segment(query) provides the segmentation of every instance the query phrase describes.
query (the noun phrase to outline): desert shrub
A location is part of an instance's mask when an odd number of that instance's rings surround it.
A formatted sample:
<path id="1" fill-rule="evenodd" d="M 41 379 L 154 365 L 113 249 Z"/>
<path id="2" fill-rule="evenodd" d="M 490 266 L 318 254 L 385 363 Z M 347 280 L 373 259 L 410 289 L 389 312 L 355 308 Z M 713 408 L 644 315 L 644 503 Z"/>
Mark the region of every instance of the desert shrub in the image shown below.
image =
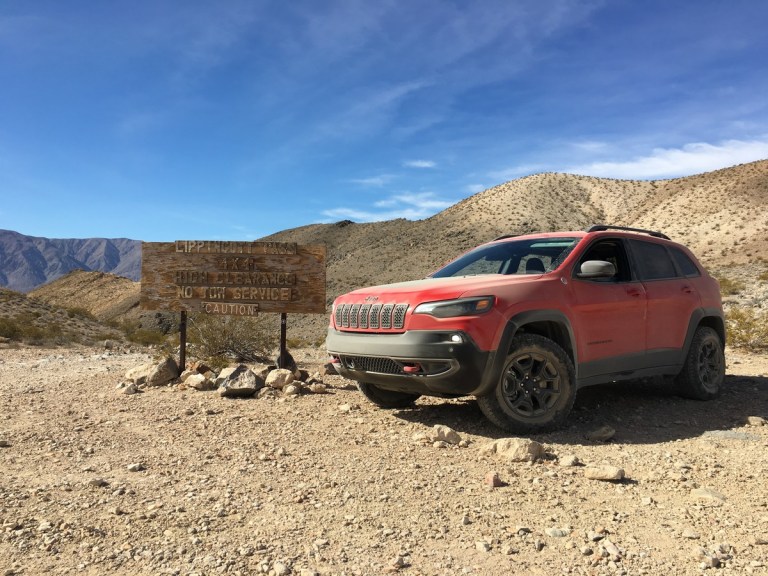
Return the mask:
<path id="1" fill-rule="evenodd" d="M 768 282 L 768 271 L 764 271 L 758 275 L 758 280 Z"/>
<path id="2" fill-rule="evenodd" d="M 22 332 L 21 328 L 15 320 L 10 318 L 0 318 L 0 337 L 7 338 L 11 340 L 19 340 Z"/>
<path id="3" fill-rule="evenodd" d="M 741 347 L 751 349 L 768 349 L 768 311 L 747 307 L 732 307 L 728 309 L 726 316 L 728 332 L 728 339 L 730 344 L 735 347 Z"/>
<path id="4" fill-rule="evenodd" d="M 237 361 L 263 361 L 268 359 L 278 342 L 279 336 L 279 324 L 274 315 L 264 315 L 256 317 L 224 316 L 217 316 L 200 313 L 188 316 L 188 341 L 197 346 L 201 356 L 210 359 L 221 357 L 231 358 Z"/>
<path id="5" fill-rule="evenodd" d="M 166 343 L 167 336 L 160 331 L 141 328 L 135 328 L 125 332 L 126 338 L 131 342 L 142 345 L 147 346 L 153 345 L 160 346 Z"/>
<path id="6" fill-rule="evenodd" d="M 70 318 L 80 318 L 92 320 L 96 320 L 93 314 L 86 309 L 81 307 L 72 307 L 66 309 L 67 316 Z"/>
<path id="7" fill-rule="evenodd" d="M 738 280 L 734 280 L 727 277 L 717 277 L 720 287 L 721 294 L 725 296 L 736 295 L 743 291 L 746 287 L 745 283 Z"/>

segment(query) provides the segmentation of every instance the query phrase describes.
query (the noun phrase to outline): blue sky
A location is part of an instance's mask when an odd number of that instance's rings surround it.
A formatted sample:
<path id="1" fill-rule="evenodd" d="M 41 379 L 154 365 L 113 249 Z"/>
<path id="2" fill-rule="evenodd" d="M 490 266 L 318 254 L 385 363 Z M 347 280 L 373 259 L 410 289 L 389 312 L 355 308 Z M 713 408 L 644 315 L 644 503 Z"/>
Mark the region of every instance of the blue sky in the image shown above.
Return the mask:
<path id="1" fill-rule="evenodd" d="M 626 179 L 672 179 L 768 157 L 768 3 L 763 0 L 474 0 L 260 0 L 89 2 L 74 0 L 4 0 L 0 5 L 0 228 L 51 238 L 124 237 L 153 241 L 195 238 L 247 240 L 301 225 L 349 219 L 360 222 L 402 217 L 425 218 L 472 194 L 505 181 L 540 172 L 565 172 Z"/>

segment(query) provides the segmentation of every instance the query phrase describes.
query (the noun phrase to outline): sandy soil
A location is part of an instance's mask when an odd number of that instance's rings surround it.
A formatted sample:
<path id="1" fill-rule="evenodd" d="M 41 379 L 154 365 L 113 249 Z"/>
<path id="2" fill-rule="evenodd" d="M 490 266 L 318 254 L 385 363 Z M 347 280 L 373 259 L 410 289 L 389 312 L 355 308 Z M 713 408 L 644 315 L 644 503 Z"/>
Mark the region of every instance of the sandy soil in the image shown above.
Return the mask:
<path id="1" fill-rule="evenodd" d="M 97 350 L 0 349 L 0 576 L 39 574 L 314 574 L 363 575 L 396 572 L 409 575 L 498 574 L 768 574 L 768 425 L 747 425 L 747 417 L 768 417 L 768 357 L 731 352 L 724 396 L 708 404 L 680 399 L 653 382 L 582 390 L 566 430 L 532 437 L 546 447 L 546 457 L 534 463 L 504 461 L 480 448 L 503 435 L 483 419 L 474 401 L 421 399 L 414 409 L 385 411 L 368 404 L 347 380 L 326 376 L 329 393 L 294 397 L 235 400 L 169 385 L 128 396 L 118 386 L 127 370 L 148 361 L 147 353 Z M 441 423 L 460 433 L 464 447 L 436 445 L 413 440 Z M 627 477 L 618 483 L 585 478 L 586 466 L 606 464 L 623 468 Z M 312 371 L 326 359 L 322 351 L 295 352 L 300 365 Z M 616 430 L 610 441 L 589 441 L 586 436 L 605 425 Z M 487 477 L 496 471 L 502 486 L 489 487 Z"/>

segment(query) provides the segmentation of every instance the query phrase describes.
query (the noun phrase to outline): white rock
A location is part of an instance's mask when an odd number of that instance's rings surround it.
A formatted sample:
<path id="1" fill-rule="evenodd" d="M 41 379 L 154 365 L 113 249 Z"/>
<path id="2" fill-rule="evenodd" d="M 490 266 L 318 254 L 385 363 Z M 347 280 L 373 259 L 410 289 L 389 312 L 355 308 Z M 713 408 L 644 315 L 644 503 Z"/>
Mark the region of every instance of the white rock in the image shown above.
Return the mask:
<path id="1" fill-rule="evenodd" d="M 623 469 L 621 468 L 609 465 L 603 465 L 601 466 L 593 466 L 585 468 L 584 473 L 585 478 L 589 479 L 605 481 L 616 481 L 624 479 L 625 473 Z"/>
<path id="2" fill-rule="evenodd" d="M 433 432 L 433 439 L 436 441 L 442 441 L 454 445 L 458 445 L 462 440 L 460 435 L 456 431 L 449 427 L 444 425 L 435 425 L 432 430 Z"/>
<path id="3" fill-rule="evenodd" d="M 285 369 L 277 369 L 271 371 L 268 375 L 265 382 L 266 386 L 277 389 L 282 389 L 287 385 L 295 381 L 294 375 L 291 370 Z"/>
<path id="4" fill-rule="evenodd" d="M 516 438 L 502 438 L 491 442 L 480 448 L 481 453 L 495 454 L 499 457 L 514 462 L 532 462 L 541 458 L 544 454 L 544 447 L 539 443 L 530 439 Z"/>

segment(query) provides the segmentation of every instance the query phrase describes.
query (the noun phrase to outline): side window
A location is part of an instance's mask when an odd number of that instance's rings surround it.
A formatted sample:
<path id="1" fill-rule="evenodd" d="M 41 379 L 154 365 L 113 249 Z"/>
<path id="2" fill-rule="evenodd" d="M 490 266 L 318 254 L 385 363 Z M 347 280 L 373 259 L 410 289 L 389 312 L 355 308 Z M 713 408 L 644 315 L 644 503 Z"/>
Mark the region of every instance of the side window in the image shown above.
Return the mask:
<path id="1" fill-rule="evenodd" d="M 598 241 L 589 247 L 579 261 L 577 271 L 583 262 L 591 260 L 606 261 L 612 263 L 616 269 L 616 275 L 612 278 L 599 280 L 601 281 L 626 282 L 632 279 L 631 271 L 623 242 L 617 239 L 611 239 Z"/>
<path id="2" fill-rule="evenodd" d="M 642 280 L 657 280 L 674 278 L 678 276 L 674 263 L 667 249 L 664 245 L 645 241 L 631 240 L 632 249 L 637 262 L 638 269 Z"/>
<path id="3" fill-rule="evenodd" d="M 670 247 L 670 250 L 678 267 L 686 277 L 700 276 L 700 271 L 696 265 L 687 254 L 678 248 Z"/>

